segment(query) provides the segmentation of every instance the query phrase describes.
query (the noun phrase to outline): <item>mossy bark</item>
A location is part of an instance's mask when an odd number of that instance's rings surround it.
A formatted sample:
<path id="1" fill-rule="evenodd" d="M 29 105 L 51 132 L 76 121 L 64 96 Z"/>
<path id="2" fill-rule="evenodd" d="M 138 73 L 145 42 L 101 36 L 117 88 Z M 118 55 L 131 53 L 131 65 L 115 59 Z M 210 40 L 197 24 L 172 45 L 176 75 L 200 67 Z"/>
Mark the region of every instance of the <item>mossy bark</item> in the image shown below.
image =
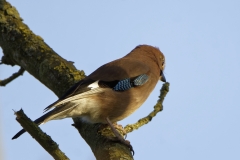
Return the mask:
<path id="1" fill-rule="evenodd" d="M 3 50 L 4 55 L 2 58 L 9 64 L 14 65 L 18 65 L 23 68 L 47 87 L 51 90 L 59 97 L 65 93 L 73 84 L 85 77 L 84 72 L 76 69 L 72 62 L 66 60 L 58 55 L 53 49 L 48 46 L 40 36 L 34 34 L 29 28 L 23 21 L 15 7 L 3 0 L 0 0 L 0 45 Z M 98 160 L 133 159 L 131 153 L 127 147 L 118 143 L 113 142 L 108 140 L 97 132 L 98 125 L 92 125 L 84 123 L 78 119 L 74 119 L 75 125 L 81 135 L 90 146 L 95 156 Z M 81 61 L 80 57 L 78 61 Z M 79 147 L 81 146 L 79 143 Z"/>

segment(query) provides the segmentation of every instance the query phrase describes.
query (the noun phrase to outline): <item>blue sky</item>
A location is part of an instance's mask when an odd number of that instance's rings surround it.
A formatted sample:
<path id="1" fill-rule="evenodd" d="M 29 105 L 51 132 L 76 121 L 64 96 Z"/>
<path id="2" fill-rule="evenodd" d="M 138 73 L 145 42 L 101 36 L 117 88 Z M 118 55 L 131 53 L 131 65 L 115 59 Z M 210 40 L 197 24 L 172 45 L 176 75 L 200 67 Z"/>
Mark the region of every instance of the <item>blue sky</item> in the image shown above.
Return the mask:
<path id="1" fill-rule="evenodd" d="M 124 0 L 114 1 L 71 1 L 67 3 L 63 1 L 26 1 L 8 0 L 12 5 L 16 7 L 24 21 L 34 33 L 41 36 L 45 42 L 61 56 L 70 61 L 74 61 L 77 68 L 84 70 L 87 75 L 103 64 L 126 55 L 136 46 L 140 44 L 147 44 L 159 47 L 166 57 L 166 66 L 165 75 L 170 85 L 170 91 L 164 102 L 164 110 L 148 124 L 128 135 L 127 139 L 131 141 L 135 151 L 135 159 L 152 159 L 207 160 L 214 159 L 223 160 L 227 159 L 236 160 L 240 159 L 240 131 L 239 127 L 240 107 L 239 103 L 240 87 L 240 30 L 240 1 L 234 0 L 225 1 L 221 0 L 202 1 L 176 0 L 128 1 Z M 3 154 L 5 160 L 52 159 L 29 134 L 25 134 L 17 140 L 12 141 L 11 137 L 22 127 L 16 122 L 12 109 L 17 110 L 22 108 L 30 118 L 35 119 L 42 115 L 43 109 L 58 98 L 52 92 L 37 80 L 27 73 L 22 76 L 5 87 L 1 87 L 0 96 L 0 120 L 1 144 L 3 148 Z M 80 159 L 91 160 L 95 159 L 89 147 L 70 124 L 74 123 L 70 119 L 52 121 L 42 126 L 43 131 L 50 135 L 71 160 Z M 162 83 L 160 81 L 144 105 L 132 115 L 119 123 L 123 125 L 135 122 L 149 113 L 152 109 L 157 100 Z M 18 67 L 4 66 L 0 65 L 0 79 L 4 79 L 18 70 Z"/>

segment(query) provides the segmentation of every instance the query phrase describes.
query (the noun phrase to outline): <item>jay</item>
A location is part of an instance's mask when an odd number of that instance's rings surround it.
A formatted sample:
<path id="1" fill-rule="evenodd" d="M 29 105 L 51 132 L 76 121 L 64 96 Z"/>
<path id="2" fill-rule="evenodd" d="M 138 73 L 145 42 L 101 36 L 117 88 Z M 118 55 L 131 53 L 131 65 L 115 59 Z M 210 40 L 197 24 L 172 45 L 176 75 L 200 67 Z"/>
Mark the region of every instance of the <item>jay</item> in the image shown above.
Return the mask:
<path id="1" fill-rule="evenodd" d="M 113 126 L 112 123 L 119 121 L 127 117 L 140 107 L 150 94 L 159 80 L 166 82 L 163 72 L 165 67 L 165 58 L 162 52 L 158 48 L 147 45 L 139 45 L 128 54 L 121 58 L 108 63 L 100 67 L 88 76 L 74 85 L 60 98 L 57 101 L 46 107 L 44 111 L 50 111 L 34 121 L 37 125 L 43 124 L 51 120 L 54 120 L 72 117 L 79 117 L 91 123 L 100 123 L 109 124 L 113 132 L 120 141 L 126 144 L 123 139 Z M 15 139 L 25 132 L 23 128 L 11 139 Z"/>

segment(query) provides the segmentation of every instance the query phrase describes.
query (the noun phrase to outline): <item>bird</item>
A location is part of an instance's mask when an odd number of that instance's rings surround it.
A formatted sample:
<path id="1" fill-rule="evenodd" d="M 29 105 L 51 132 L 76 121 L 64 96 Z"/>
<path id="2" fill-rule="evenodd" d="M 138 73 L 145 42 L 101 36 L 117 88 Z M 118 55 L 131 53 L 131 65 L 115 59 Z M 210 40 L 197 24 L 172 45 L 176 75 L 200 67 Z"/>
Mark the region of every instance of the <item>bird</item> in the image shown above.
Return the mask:
<path id="1" fill-rule="evenodd" d="M 125 56 L 121 58 L 105 64 L 101 66 L 89 75 L 72 86 L 64 95 L 44 109 L 45 114 L 34 121 L 38 125 L 43 124 L 51 120 L 56 120 L 66 118 L 80 117 L 85 121 L 92 123 L 99 123 L 108 124 L 112 130 L 115 136 L 119 138 L 121 142 L 125 143 L 123 138 L 119 137 L 119 134 L 112 124 L 129 116 L 143 104 L 155 87 L 159 80 L 166 82 L 166 79 L 164 75 L 165 63 L 165 56 L 159 49 L 159 48 L 148 45 L 138 45 L 129 53 Z M 22 129 L 11 139 L 15 139 L 22 135 L 26 130 Z"/>

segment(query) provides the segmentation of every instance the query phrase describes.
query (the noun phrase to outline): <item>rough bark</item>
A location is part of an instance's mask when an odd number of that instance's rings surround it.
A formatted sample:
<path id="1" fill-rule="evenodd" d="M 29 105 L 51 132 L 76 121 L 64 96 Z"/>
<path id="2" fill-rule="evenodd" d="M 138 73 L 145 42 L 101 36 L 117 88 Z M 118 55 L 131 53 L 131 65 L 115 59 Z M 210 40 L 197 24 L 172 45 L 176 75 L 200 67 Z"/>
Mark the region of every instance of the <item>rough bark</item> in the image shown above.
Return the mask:
<path id="1" fill-rule="evenodd" d="M 43 38 L 37 35 L 35 35 L 23 21 L 15 7 L 3 0 L 0 0 L 0 45 L 3 51 L 4 55 L 3 59 L 9 64 L 13 65 L 17 65 L 23 68 L 47 87 L 51 90 L 59 97 L 65 93 L 67 89 L 75 83 L 85 77 L 84 72 L 76 69 L 72 62 L 66 60 L 60 56 L 44 42 Z M 98 160 L 129 159 L 133 159 L 132 155 L 128 148 L 121 144 L 107 140 L 106 138 L 97 132 L 99 124 L 92 125 L 84 123 L 78 119 L 74 119 L 74 125 L 78 130 L 81 135 L 85 140 L 91 148 L 95 156 Z"/>

